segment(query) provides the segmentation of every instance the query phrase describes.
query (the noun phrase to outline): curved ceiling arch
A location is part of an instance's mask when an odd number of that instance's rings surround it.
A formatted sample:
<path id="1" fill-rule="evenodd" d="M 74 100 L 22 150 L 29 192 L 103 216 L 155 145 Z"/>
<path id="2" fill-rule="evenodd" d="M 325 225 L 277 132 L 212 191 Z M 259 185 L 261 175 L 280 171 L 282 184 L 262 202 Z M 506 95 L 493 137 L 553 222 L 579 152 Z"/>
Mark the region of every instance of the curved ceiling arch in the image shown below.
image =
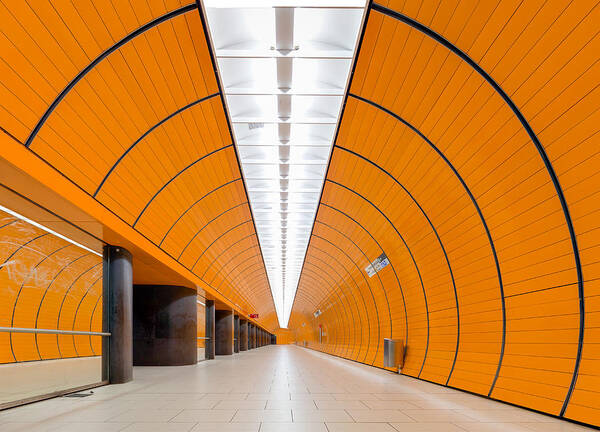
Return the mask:
<path id="1" fill-rule="evenodd" d="M 339 234 L 352 244 L 364 259 L 369 263 L 369 259 L 366 253 L 354 240 L 338 229 L 328 224 L 321 221 L 317 218 L 314 225 L 319 224 L 324 226 Z M 387 307 L 388 317 L 390 324 L 390 338 L 394 337 L 393 336 L 393 327 L 389 302 L 388 296 L 385 287 L 385 285 L 381 279 L 380 275 L 376 274 L 379 286 L 384 295 L 385 303 Z M 374 240 L 368 231 L 363 229 L 370 237 Z M 358 264 L 353 260 L 355 267 L 359 268 Z M 398 287 L 401 291 L 402 289 L 398 281 Z M 379 247 L 379 245 L 375 240 L 375 244 Z M 379 250 L 383 251 L 382 249 Z"/>
<path id="2" fill-rule="evenodd" d="M 537 151 L 551 180 L 564 215 L 565 223 L 569 232 L 577 276 L 580 301 L 580 332 L 576 359 L 571 383 L 560 414 L 564 414 L 576 383 L 583 350 L 585 322 L 585 298 L 582 266 L 577 242 L 577 238 L 567 202 L 557 175 L 544 147 L 524 116 L 510 97 L 498 83 L 476 62 L 464 52 L 441 35 L 425 25 L 399 12 L 373 2 L 372 9 L 398 20 L 425 35 L 446 48 L 467 64 L 488 83 L 503 100 L 513 113 L 523 127 Z M 503 347 L 497 371 L 488 395 L 492 394 L 500 373 L 504 351 Z M 378 107 L 387 111 L 392 115 L 394 114 L 377 104 Z M 374 103 L 366 99 L 360 98 L 368 103 Z M 445 157 L 440 151 L 440 156 Z M 504 299 L 504 291 L 501 295 Z M 507 332 L 504 327 L 503 333 Z M 415 128 L 415 132 L 419 133 Z"/>
<path id="3" fill-rule="evenodd" d="M 58 95 L 46 110 L 31 132 L 25 143 L 26 147 L 30 147 L 33 141 L 48 118 L 59 104 L 65 97 L 76 85 L 80 81 L 103 60 L 136 37 L 164 22 L 190 11 L 197 9 L 197 4 L 193 3 L 175 10 L 169 12 L 149 22 L 127 35 L 110 47 L 105 50 L 71 80 L 63 90 Z"/>

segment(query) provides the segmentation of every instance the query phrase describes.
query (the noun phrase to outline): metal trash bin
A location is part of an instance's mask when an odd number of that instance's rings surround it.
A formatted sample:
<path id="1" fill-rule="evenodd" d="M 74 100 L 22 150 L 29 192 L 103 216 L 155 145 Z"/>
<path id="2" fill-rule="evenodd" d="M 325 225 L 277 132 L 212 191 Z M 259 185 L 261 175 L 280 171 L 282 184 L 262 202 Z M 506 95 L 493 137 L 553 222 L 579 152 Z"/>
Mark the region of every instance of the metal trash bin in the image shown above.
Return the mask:
<path id="1" fill-rule="evenodd" d="M 402 368 L 404 363 L 404 341 L 401 339 L 392 339 L 384 338 L 384 367 L 389 368 Z"/>

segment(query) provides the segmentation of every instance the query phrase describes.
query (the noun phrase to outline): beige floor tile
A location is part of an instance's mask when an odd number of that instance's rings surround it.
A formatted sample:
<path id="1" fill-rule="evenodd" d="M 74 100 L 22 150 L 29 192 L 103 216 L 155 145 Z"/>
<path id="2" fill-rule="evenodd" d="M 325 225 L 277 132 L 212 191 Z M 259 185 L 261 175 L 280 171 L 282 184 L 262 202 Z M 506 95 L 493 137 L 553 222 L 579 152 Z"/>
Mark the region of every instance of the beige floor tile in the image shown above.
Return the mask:
<path id="1" fill-rule="evenodd" d="M 48 431 L 55 432 L 117 432 L 122 430 L 132 423 L 97 422 L 86 422 L 84 423 L 63 423 L 54 425 L 53 428 L 48 429 Z M 0 431 L 4 431 L 1 427 Z"/>
<path id="2" fill-rule="evenodd" d="M 233 419 L 232 422 L 292 422 L 291 410 L 238 410 Z"/>
<path id="3" fill-rule="evenodd" d="M 345 410 L 298 410 L 294 409 L 292 412 L 294 422 L 353 422 L 353 420 L 348 414 Z"/>
<path id="4" fill-rule="evenodd" d="M 313 400 L 293 400 L 295 401 L 287 400 L 269 400 L 267 402 L 266 409 L 301 409 L 306 410 L 317 409 L 317 406 Z"/>
<path id="5" fill-rule="evenodd" d="M 267 402 L 258 400 L 256 401 L 240 400 L 242 401 L 234 400 L 228 400 L 224 401 L 219 401 L 212 409 L 230 409 L 238 410 L 242 409 L 255 410 L 261 410 L 265 408 Z"/>
<path id="6" fill-rule="evenodd" d="M 451 423 L 443 423 L 389 423 L 397 430 L 403 432 L 465 432 L 465 429 Z M 476 425 L 479 423 L 473 423 Z"/>
<path id="7" fill-rule="evenodd" d="M 275 392 L 273 393 L 253 393 L 249 394 L 246 400 L 268 400 L 273 401 L 286 400 L 290 400 L 290 392 Z"/>
<path id="8" fill-rule="evenodd" d="M 381 422 L 388 423 L 399 422 L 397 423 L 406 422 L 414 422 L 415 420 L 408 416 L 397 410 L 346 410 L 356 422 Z"/>
<path id="9" fill-rule="evenodd" d="M 328 432 L 325 423 L 262 423 L 260 430 L 260 432 Z"/>
<path id="10" fill-rule="evenodd" d="M 410 402 L 406 401 L 392 401 L 370 400 L 366 400 L 361 402 L 370 409 L 390 409 L 394 410 L 403 409 L 418 409 L 419 407 Z"/>
<path id="11" fill-rule="evenodd" d="M 175 422 L 190 422 L 227 423 L 231 421 L 236 412 L 235 410 L 199 410 L 185 409 L 176 416 L 170 421 Z"/>
<path id="12" fill-rule="evenodd" d="M 551 422 L 527 423 L 529 422 L 521 423 L 529 429 L 536 432 L 578 432 L 591 431 L 592 429 L 576 424 L 565 421 L 555 419 Z"/>
<path id="13" fill-rule="evenodd" d="M 341 394 L 335 394 L 333 395 L 336 401 L 337 400 L 359 400 L 363 401 L 370 400 L 379 400 L 375 394 L 367 393 L 343 393 Z"/>
<path id="14" fill-rule="evenodd" d="M 329 432 L 389 432 L 393 430 L 407 432 L 583 432 L 592 430 L 574 424 L 491 400 L 330 356 L 313 351 L 294 347 L 278 346 L 258 349 L 230 356 L 224 356 L 189 367 L 147 367 L 134 369 L 135 382 L 129 384 L 100 387 L 90 397 L 81 399 L 57 398 L 0 412 L 0 432 L 119 432 L 126 428 L 131 431 L 258 432 L 278 431 L 285 432 L 325 432 L 325 422 Z"/>
<path id="15" fill-rule="evenodd" d="M 414 401 L 423 400 L 423 398 L 420 394 L 412 393 L 378 393 L 374 394 L 376 398 L 380 400 L 403 401 Z"/>
<path id="16" fill-rule="evenodd" d="M 156 423 L 136 422 L 124 428 L 122 432 L 189 432 L 193 428 L 196 423 Z M 87 429 L 82 429 L 81 432 L 87 432 Z"/>
<path id="17" fill-rule="evenodd" d="M 403 413 L 418 422 L 451 422 L 455 423 L 462 422 L 478 422 L 478 420 L 452 410 L 442 409 L 436 410 L 431 409 L 427 410 L 402 410 Z"/>
<path id="18" fill-rule="evenodd" d="M 354 400 L 336 400 L 334 401 L 315 401 L 317 408 L 327 410 L 334 410 L 341 409 L 339 410 L 350 409 L 356 410 L 365 409 L 371 409 L 360 401 Z"/>
<path id="19" fill-rule="evenodd" d="M 384 423 L 333 423 L 329 422 L 326 424 L 329 432 L 397 432 L 394 428 L 388 424 Z"/>
<path id="20" fill-rule="evenodd" d="M 173 401 L 169 402 L 163 406 L 163 409 L 212 409 L 221 402 L 220 400 L 206 399 L 192 399 L 188 400 L 181 400 Z"/>
<path id="21" fill-rule="evenodd" d="M 322 400 L 335 400 L 334 396 L 331 394 L 320 394 L 300 393 L 292 393 L 291 396 L 291 400 L 315 400 L 313 401 Z"/>
<path id="22" fill-rule="evenodd" d="M 258 432 L 262 424 L 255 422 L 257 423 L 198 423 L 190 432 Z"/>
<path id="23" fill-rule="evenodd" d="M 109 419 L 110 422 L 167 422 L 179 414 L 183 410 L 179 409 L 171 409 L 165 410 L 161 409 L 149 410 L 138 409 L 134 410 L 130 410 Z"/>
<path id="24" fill-rule="evenodd" d="M 457 425 L 464 430 L 470 432 L 531 432 L 531 429 L 527 428 L 524 424 L 509 422 L 497 422 L 493 423 L 457 423 Z"/>

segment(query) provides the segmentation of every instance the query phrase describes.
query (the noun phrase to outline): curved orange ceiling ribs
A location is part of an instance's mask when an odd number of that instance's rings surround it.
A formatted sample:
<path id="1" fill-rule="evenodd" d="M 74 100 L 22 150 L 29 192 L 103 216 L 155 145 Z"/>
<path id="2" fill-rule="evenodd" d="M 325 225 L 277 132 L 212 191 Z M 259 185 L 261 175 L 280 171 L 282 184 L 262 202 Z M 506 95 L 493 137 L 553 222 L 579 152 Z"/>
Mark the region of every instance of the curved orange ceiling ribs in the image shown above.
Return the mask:
<path id="1" fill-rule="evenodd" d="M 596 354 L 597 290 L 594 251 L 598 249 L 597 192 L 599 184 L 600 151 L 593 144 L 598 131 L 597 88 L 598 39 L 593 23 L 600 13 L 592 3 L 565 2 L 555 5 L 530 2 L 456 3 L 391 1 L 371 7 L 333 151 L 290 323 L 297 341 L 306 341 L 312 348 L 382 367 L 381 345 L 384 337 L 404 338 L 408 350 L 402 373 L 585 423 L 600 425 L 594 365 Z M 351 242 L 365 255 L 352 254 L 354 280 L 369 279 L 356 286 L 362 298 L 374 296 L 361 325 L 373 330 L 364 337 L 340 333 L 353 325 L 340 319 L 338 309 L 352 309 L 327 291 L 347 289 L 347 278 L 327 260 L 319 265 L 320 277 L 329 281 L 326 289 L 305 277 L 311 262 L 352 250 Z M 370 278 L 364 268 L 383 252 L 391 263 Z"/>
<path id="2" fill-rule="evenodd" d="M 3 130 L 22 143 L 152 243 L 242 309 L 265 316 L 274 308 L 258 242 L 244 243 L 244 239 L 256 237 L 253 220 L 210 48 L 207 42 L 202 13 L 197 4 L 171 0 L 168 4 L 109 3 L 85 1 L 67 5 L 15 2 L 0 4 L 4 16 L 3 67 L 9 79 L 3 81 L 3 103 L 0 118 Z M 245 247 L 255 252 L 244 257 L 248 264 L 228 272 L 219 270 Z M 247 281 L 249 264 L 255 269 L 253 281 Z"/>

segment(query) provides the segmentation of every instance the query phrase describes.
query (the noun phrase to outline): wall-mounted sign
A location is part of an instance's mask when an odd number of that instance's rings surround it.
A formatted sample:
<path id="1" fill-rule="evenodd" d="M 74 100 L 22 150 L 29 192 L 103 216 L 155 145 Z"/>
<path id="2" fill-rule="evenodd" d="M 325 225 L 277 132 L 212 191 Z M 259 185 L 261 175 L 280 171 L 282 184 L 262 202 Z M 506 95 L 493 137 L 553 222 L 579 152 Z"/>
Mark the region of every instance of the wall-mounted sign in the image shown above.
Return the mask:
<path id="1" fill-rule="evenodd" d="M 259 314 L 249 314 L 249 317 L 253 319 L 255 319 L 259 318 Z"/>
<path id="2" fill-rule="evenodd" d="M 373 277 L 376 273 L 380 271 L 389 264 L 389 260 L 385 254 L 386 253 L 383 253 L 368 265 L 365 269 L 365 270 L 369 277 Z"/>

